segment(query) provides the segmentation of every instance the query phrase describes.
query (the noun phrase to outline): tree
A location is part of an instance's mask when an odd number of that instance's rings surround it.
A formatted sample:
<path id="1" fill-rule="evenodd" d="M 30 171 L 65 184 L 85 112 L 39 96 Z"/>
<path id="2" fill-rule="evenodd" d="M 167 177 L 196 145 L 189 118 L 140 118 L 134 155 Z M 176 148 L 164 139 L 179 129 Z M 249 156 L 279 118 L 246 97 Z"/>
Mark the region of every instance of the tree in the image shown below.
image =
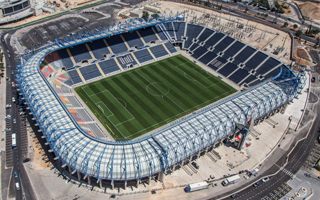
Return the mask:
<path id="1" fill-rule="evenodd" d="M 288 22 L 284 22 L 283 27 L 287 27 L 288 26 Z"/>
<path id="2" fill-rule="evenodd" d="M 147 11 L 143 11 L 142 18 L 146 21 L 148 21 L 149 17 L 149 13 Z"/>
<path id="3" fill-rule="evenodd" d="M 158 19 L 160 17 L 159 14 L 155 13 L 150 16 L 154 19 Z"/>
<path id="4" fill-rule="evenodd" d="M 302 34 L 303 34 L 302 29 L 301 31 L 300 29 L 296 31 L 295 35 L 296 35 L 299 39 Z"/>
<path id="5" fill-rule="evenodd" d="M 297 29 L 298 27 L 297 23 L 296 25 L 295 23 L 293 26 L 294 29 Z"/>

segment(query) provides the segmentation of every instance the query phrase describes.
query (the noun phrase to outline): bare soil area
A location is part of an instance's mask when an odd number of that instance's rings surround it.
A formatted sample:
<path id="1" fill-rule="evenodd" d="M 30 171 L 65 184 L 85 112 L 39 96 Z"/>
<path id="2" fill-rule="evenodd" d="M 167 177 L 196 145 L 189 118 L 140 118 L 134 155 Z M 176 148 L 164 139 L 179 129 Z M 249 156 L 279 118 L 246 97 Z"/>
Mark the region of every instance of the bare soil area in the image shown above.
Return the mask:
<path id="1" fill-rule="evenodd" d="M 300 8 L 303 15 L 311 20 L 313 20 L 320 23 L 320 3 L 311 2 L 305 1 L 297 1 L 296 3 L 298 4 Z"/>

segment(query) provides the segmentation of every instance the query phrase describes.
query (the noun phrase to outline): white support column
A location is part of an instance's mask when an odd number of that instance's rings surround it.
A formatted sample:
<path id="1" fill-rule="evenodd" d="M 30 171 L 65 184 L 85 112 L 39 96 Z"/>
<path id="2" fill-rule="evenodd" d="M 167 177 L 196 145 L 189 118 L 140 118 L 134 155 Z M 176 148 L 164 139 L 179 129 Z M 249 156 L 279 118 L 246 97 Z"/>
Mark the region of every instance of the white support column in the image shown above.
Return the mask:
<path id="1" fill-rule="evenodd" d="M 124 184 L 124 189 L 128 188 L 127 187 L 127 181 L 125 181 Z"/>
<path id="2" fill-rule="evenodd" d="M 79 181 L 81 180 L 81 176 L 80 172 L 77 171 L 78 182 Z"/>
<path id="3" fill-rule="evenodd" d="M 71 175 L 72 172 L 70 166 L 68 166 L 68 170 Z"/>
<path id="4" fill-rule="evenodd" d="M 111 180 L 111 188 L 113 191 L 114 187 L 114 180 Z"/>
<path id="5" fill-rule="evenodd" d="M 161 182 L 165 181 L 164 180 L 164 175 L 161 171 L 158 175 L 158 180 Z"/>

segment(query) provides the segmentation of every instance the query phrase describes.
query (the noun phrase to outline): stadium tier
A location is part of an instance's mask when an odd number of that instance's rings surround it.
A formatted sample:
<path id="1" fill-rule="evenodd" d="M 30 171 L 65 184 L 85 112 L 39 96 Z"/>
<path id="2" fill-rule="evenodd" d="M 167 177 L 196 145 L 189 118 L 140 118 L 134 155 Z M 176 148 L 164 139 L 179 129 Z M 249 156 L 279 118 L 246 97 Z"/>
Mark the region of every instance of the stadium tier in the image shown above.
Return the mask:
<path id="1" fill-rule="evenodd" d="M 71 41 L 60 41 L 40 50 L 18 68 L 18 79 L 20 90 L 43 135 L 46 139 L 59 164 L 63 167 L 67 167 L 71 173 L 87 179 L 89 183 L 93 181 L 102 184 L 103 180 L 108 180 L 113 188 L 115 181 L 122 181 L 126 183 L 130 180 L 150 179 L 172 170 L 186 163 L 192 158 L 213 147 L 235 131 L 236 124 L 244 124 L 253 123 L 263 119 L 282 107 L 296 97 L 303 86 L 302 75 L 292 72 L 289 68 L 273 58 L 228 36 L 208 28 L 175 20 L 144 23 L 140 27 L 136 25 L 127 28 L 125 33 L 121 30 L 112 32 L 113 36 L 106 34 L 97 36 L 95 41 L 90 37 L 77 38 Z M 141 63 L 165 56 L 176 50 L 171 43 L 182 43 L 182 50 L 188 51 L 196 59 L 230 80 L 239 85 L 245 84 L 251 86 L 246 90 L 230 96 L 209 105 L 159 128 L 150 134 L 128 141 L 112 141 L 94 137 L 82 129 L 58 96 L 52 86 L 40 70 L 40 66 L 47 55 L 56 51 L 61 58 L 54 61 L 63 65 L 71 78 L 70 85 L 83 82 L 82 78 L 88 80 L 102 75 L 101 72 L 109 74 L 129 65 L 137 65 L 135 58 Z M 142 49 L 137 49 L 132 52 L 128 52 L 128 48 L 150 44 L 154 41 L 158 42 Z M 73 68 L 79 62 L 88 61 L 85 66 Z M 92 120 L 86 113 L 82 113 L 88 120 Z M 180 79 L 184 78 L 181 71 Z"/>

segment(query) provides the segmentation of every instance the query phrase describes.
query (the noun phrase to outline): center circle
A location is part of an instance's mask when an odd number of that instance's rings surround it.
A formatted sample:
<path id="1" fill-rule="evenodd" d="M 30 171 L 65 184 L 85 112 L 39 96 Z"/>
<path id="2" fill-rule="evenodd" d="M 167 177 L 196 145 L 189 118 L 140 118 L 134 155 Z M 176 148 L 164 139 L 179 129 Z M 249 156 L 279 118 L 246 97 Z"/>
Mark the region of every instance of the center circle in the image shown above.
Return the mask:
<path id="1" fill-rule="evenodd" d="M 166 85 L 159 82 L 153 82 L 146 86 L 146 88 L 147 92 L 153 96 L 160 96 L 162 97 L 168 95 L 169 91 L 169 89 Z"/>

